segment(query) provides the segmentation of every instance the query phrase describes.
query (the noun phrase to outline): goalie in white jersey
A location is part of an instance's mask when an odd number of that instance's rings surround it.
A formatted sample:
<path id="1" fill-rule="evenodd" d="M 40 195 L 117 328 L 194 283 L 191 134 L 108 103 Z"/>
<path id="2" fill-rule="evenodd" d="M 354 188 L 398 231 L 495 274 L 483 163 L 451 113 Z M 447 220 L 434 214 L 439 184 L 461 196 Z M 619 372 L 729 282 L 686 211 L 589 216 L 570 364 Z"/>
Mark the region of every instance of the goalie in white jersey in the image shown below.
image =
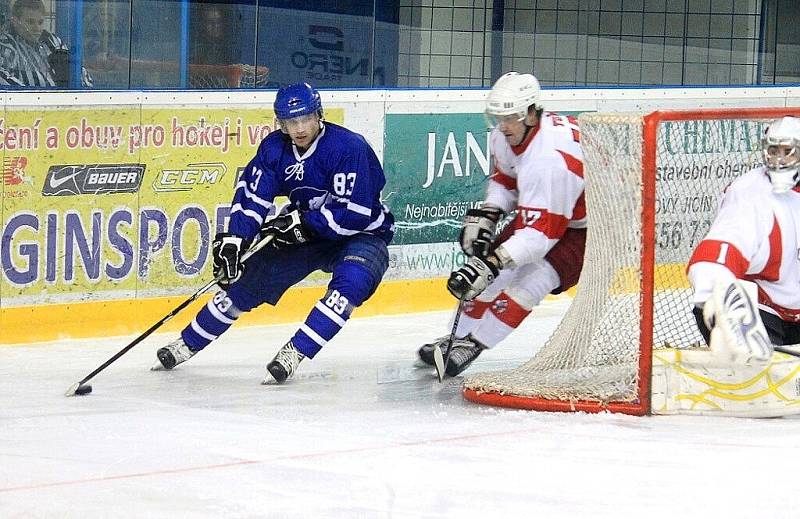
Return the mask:
<path id="1" fill-rule="evenodd" d="M 454 376 L 464 371 L 483 350 L 495 346 L 516 329 L 538 303 L 549 293 L 558 293 L 575 285 L 582 267 L 586 232 L 586 213 L 584 199 L 583 158 L 576 118 L 545 112 L 539 104 L 540 86 L 534 75 L 510 72 L 498 79 L 488 95 L 486 113 L 495 127 L 490 136 L 490 150 L 493 162 L 493 172 L 489 180 L 485 200 L 480 208 L 468 211 L 460 237 L 461 247 L 469 257 L 465 265 L 451 274 L 447 287 L 456 298 L 467 301 L 445 370 L 448 375 Z M 449 335 L 422 347 L 417 354 L 424 363 L 434 365 L 434 347 L 446 348 Z M 495 233 L 499 221 L 514 210 L 517 215 L 496 240 Z"/>
<path id="2" fill-rule="evenodd" d="M 798 184 L 798 168 L 800 164 L 800 120 L 794 117 L 782 117 L 769 126 L 762 140 L 764 165 L 751 170 L 732 182 L 725 191 L 717 214 L 708 234 L 698 245 L 689 262 L 688 275 L 694 290 L 695 315 L 701 332 L 712 348 L 719 347 L 735 362 L 764 361 L 772 357 L 772 345 L 800 344 L 800 188 Z M 756 284 L 758 296 L 748 295 L 744 289 L 751 282 Z"/>

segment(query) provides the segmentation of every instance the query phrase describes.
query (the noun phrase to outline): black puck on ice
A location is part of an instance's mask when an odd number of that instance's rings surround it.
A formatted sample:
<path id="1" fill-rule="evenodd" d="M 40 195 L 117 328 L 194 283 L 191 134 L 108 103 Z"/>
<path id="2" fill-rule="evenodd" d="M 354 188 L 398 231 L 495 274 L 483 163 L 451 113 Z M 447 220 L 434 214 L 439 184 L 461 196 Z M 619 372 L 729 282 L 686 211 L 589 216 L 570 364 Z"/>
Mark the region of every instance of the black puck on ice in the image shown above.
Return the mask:
<path id="1" fill-rule="evenodd" d="M 68 389 L 66 394 L 67 396 L 80 395 L 87 395 L 92 392 L 92 384 L 76 384 Z"/>
<path id="2" fill-rule="evenodd" d="M 65 392 L 65 396 L 84 395 L 88 394 L 92 392 L 92 386 L 88 384 L 75 383 Z"/>

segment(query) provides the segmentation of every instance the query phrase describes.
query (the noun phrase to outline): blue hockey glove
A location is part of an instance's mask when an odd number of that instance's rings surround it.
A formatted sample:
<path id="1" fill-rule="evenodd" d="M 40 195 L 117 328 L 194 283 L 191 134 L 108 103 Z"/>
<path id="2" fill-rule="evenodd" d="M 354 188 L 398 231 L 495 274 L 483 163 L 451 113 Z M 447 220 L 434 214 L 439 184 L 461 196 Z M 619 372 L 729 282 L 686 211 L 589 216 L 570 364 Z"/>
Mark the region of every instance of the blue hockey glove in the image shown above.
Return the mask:
<path id="1" fill-rule="evenodd" d="M 226 289 L 233 283 L 240 278 L 244 270 L 244 266 L 241 261 L 241 256 L 245 245 L 244 241 L 241 237 L 228 233 L 217 233 L 212 243 L 213 267 L 213 274 L 218 279 L 217 283 L 221 288 Z"/>
<path id="2" fill-rule="evenodd" d="M 262 238 L 269 236 L 273 236 L 272 245 L 277 248 L 281 248 L 303 244 L 309 242 L 313 237 L 312 232 L 304 225 L 300 216 L 299 212 L 296 210 L 289 213 L 267 220 L 262 226 L 259 232 Z"/>
<path id="3" fill-rule="evenodd" d="M 472 300 L 485 290 L 494 280 L 499 273 L 499 269 L 490 259 L 473 256 L 468 260 L 464 266 L 451 273 L 447 283 L 447 287 L 451 294 L 460 300 Z"/>

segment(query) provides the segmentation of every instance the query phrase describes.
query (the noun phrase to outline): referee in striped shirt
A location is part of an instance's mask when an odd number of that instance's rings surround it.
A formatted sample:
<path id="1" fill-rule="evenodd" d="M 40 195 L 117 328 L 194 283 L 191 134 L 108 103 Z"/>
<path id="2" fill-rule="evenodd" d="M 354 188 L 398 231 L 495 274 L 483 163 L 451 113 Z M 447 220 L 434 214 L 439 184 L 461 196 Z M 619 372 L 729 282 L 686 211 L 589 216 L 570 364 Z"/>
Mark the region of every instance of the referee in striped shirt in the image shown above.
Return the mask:
<path id="1" fill-rule="evenodd" d="M 59 37 L 43 29 L 46 10 L 42 0 L 16 0 L 11 10 L 11 22 L 9 31 L 0 36 L 0 86 L 53 88 L 68 86 L 69 57 L 68 50 Z M 92 81 L 87 71 L 83 68 L 82 87 L 92 87 Z"/>

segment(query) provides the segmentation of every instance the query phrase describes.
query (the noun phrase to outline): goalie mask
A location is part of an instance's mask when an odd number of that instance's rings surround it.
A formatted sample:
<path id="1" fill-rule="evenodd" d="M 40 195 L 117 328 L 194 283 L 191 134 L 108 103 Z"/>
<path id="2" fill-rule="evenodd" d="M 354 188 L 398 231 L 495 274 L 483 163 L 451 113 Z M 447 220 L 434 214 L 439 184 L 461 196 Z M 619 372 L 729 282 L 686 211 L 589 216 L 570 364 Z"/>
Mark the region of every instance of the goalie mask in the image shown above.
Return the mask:
<path id="1" fill-rule="evenodd" d="M 520 74 L 516 72 L 509 72 L 500 77 L 493 86 L 487 97 L 487 106 L 485 112 L 491 125 L 498 125 L 505 120 L 512 119 L 518 121 L 523 121 L 527 115 L 530 106 L 538 103 L 540 95 L 540 86 L 538 80 L 532 74 Z"/>
<path id="2" fill-rule="evenodd" d="M 798 168 L 800 164 L 800 120 L 794 117 L 787 116 L 772 122 L 762 138 L 762 149 L 764 160 L 774 193 L 784 193 L 794 188 L 800 178 Z"/>

